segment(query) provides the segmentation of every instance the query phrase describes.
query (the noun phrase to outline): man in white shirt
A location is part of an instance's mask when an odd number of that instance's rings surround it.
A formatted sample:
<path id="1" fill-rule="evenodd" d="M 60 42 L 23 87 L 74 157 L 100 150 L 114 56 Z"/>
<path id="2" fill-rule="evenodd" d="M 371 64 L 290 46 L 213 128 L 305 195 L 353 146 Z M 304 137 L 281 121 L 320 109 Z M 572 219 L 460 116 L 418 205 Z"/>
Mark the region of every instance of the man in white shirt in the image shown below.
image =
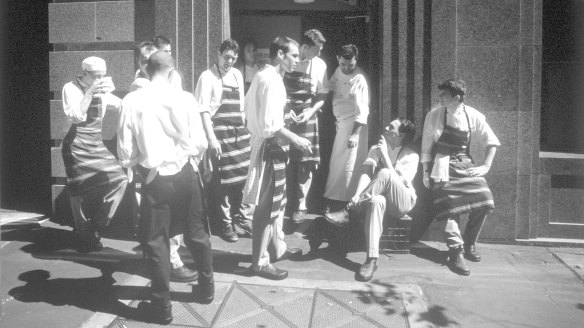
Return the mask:
<path id="1" fill-rule="evenodd" d="M 151 267 L 151 302 L 140 302 L 139 309 L 147 320 L 168 325 L 172 320 L 172 313 L 169 288 L 170 269 L 169 232 L 171 223 L 183 225 L 184 240 L 193 257 L 195 265 L 199 272 L 198 283 L 193 289 L 195 300 L 201 303 L 210 303 L 214 296 L 214 285 L 211 246 L 207 229 L 203 221 L 205 217 L 202 187 L 197 167 L 198 161 L 208 146 L 203 130 L 199 113 L 194 110 L 196 103 L 192 94 L 178 90 L 169 84 L 173 66 L 173 59 L 167 52 L 159 51 L 150 56 L 147 69 L 152 82 L 143 88 L 127 95 L 123 100 L 121 116 L 118 129 L 118 154 L 123 167 L 136 167 L 145 179 L 142 193 L 140 230 L 141 242 Z"/>
<path id="2" fill-rule="evenodd" d="M 198 276 L 197 272 L 192 270 L 185 266 L 180 256 L 179 251 L 183 238 L 180 234 L 170 238 L 170 259 L 172 268 L 170 279 L 174 282 L 188 282 L 197 280 Z M 152 41 L 144 41 L 137 46 L 135 50 L 136 58 L 138 62 L 139 69 L 136 73 L 136 77 L 130 87 L 130 93 L 144 87 L 150 83 L 150 80 L 147 71 L 147 65 L 149 57 L 158 50 Z M 173 83 L 172 79 L 171 82 L 172 86 L 178 90 L 182 90 L 181 83 Z M 138 205 L 140 201 L 140 196 L 137 192 L 136 197 Z M 177 74 L 172 76 L 175 77 L 181 77 Z"/>
<path id="3" fill-rule="evenodd" d="M 466 83 L 461 80 L 447 80 L 438 85 L 440 106 L 433 109 L 426 115 L 422 137 L 421 160 L 424 169 L 423 182 L 426 188 L 431 189 L 436 220 L 446 221 L 445 233 L 446 243 L 449 248 L 448 265 L 453 272 L 462 275 L 469 275 L 470 271 L 466 264 L 465 259 L 478 263 L 482 258 L 476 249 L 476 243 L 485 220 L 495 207 L 492 193 L 484 177 L 489 171 L 500 143 L 482 113 L 464 103 L 467 94 Z M 477 165 L 472 155 L 471 148 L 485 155 L 481 165 Z M 460 218 L 462 214 L 468 214 L 468 222 L 463 233 L 459 230 Z"/>
<path id="4" fill-rule="evenodd" d="M 158 35 L 153 38 L 152 42 L 158 50 L 167 52 L 168 54 L 172 55 L 171 40 L 162 35 Z M 178 89 L 183 90 L 182 83 L 182 78 L 176 68 L 173 68 L 170 77 L 170 81 L 171 85 L 172 85 Z"/>
<path id="5" fill-rule="evenodd" d="M 363 71 L 357 66 L 358 56 L 358 48 L 353 45 L 346 45 L 339 48 L 337 52 L 337 57 L 339 65 L 329 82 L 329 87 L 333 94 L 333 113 L 336 119 L 337 130 L 333 146 L 324 196 L 328 201 L 328 210 L 337 210 L 345 206 L 354 194 L 356 189 L 363 162 L 367 154 L 368 143 L 369 90 Z"/>
<path id="6" fill-rule="evenodd" d="M 377 263 L 379 255 L 379 242 L 383 229 L 383 219 L 386 214 L 393 219 L 397 219 L 407 214 L 414 206 L 417 198 L 412 183 L 418 169 L 419 155 L 412 148 L 411 143 L 415 135 L 415 127 L 412 122 L 403 118 L 392 120 L 389 126 L 385 127 L 377 145 L 371 147 L 367 158 L 364 162 L 364 171 L 360 177 L 356 192 L 347 208 L 338 212 L 326 213 L 324 218 L 339 226 L 347 226 L 348 222 L 349 210 L 364 212 L 364 227 L 367 243 L 367 259 L 356 274 L 356 279 L 360 281 L 368 281 L 372 279 L 377 267 Z"/>
<path id="7" fill-rule="evenodd" d="M 251 273 L 269 279 L 285 279 L 288 275 L 287 271 L 279 269 L 270 262 L 270 255 L 275 260 L 281 260 L 302 254 L 300 249 L 287 249 L 282 228 L 283 210 L 286 204 L 285 190 L 286 182 L 287 144 L 291 144 L 299 149 L 306 150 L 312 145 L 309 140 L 300 137 L 285 128 L 284 115 L 286 104 L 286 91 L 282 79 L 286 72 L 292 72 L 299 60 L 298 42 L 286 37 L 277 37 L 270 46 L 269 56 L 274 66 L 269 65 L 256 75 L 245 98 L 245 110 L 247 121 L 247 126 L 251 133 L 251 156 L 248 176 L 244 190 L 244 203 L 256 205 L 253 217 L 253 233 Z M 273 250 L 273 254 L 268 253 L 268 247 Z"/>
<path id="8" fill-rule="evenodd" d="M 105 146 L 102 139 L 102 122 L 107 110 L 118 110 L 122 100 L 111 93 L 115 88 L 110 77 L 106 77 L 106 62 L 98 57 L 88 57 L 82 61 L 83 75 L 78 76 L 72 81 L 64 85 L 62 92 L 63 109 L 71 126 L 63 141 L 62 154 L 67 177 L 67 184 L 77 237 L 77 251 L 82 252 L 100 251 L 103 247 L 99 236 L 113 217 L 124 196 L 128 180 L 126 175 L 114 156 Z"/>
<path id="9" fill-rule="evenodd" d="M 329 91 L 326 85 L 328 80 L 326 63 L 318 57 L 326 41 L 321 32 L 315 29 L 304 32 L 300 49 L 300 62 L 292 73 L 285 73 L 284 80 L 288 97 L 288 104 L 290 112 L 290 131 L 310 141 L 312 145 L 309 150 L 303 151 L 294 147 L 290 147 L 290 160 L 287 172 L 287 194 L 288 198 L 294 197 L 293 201 L 289 202 L 287 212 L 292 214 L 292 221 L 296 223 L 303 221 L 307 212 L 306 197 L 311 186 L 312 179 L 320 163 L 319 137 L 317 113 L 321 110 Z"/>
<path id="10" fill-rule="evenodd" d="M 229 242 L 237 242 L 238 234 L 252 236 L 252 224 L 246 208 L 242 201 L 242 192 L 247 175 L 251 150 L 249 142 L 250 134 L 244 123 L 244 89 L 243 78 L 238 70 L 232 68 L 233 64 L 237 59 L 239 47 L 236 41 L 227 38 L 218 47 L 217 64 L 202 73 L 197 83 L 195 95 L 209 144 L 209 150 L 207 154 L 211 156 L 214 171 L 212 179 L 208 186 L 207 198 L 210 217 L 214 220 L 220 237 Z"/>

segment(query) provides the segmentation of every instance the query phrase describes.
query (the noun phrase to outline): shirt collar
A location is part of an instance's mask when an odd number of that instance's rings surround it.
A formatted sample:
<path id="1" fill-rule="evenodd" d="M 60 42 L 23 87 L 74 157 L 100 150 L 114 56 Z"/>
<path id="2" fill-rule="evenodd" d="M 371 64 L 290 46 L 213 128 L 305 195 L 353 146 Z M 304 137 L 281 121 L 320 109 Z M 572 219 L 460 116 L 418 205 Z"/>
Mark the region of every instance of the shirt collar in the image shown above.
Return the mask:
<path id="1" fill-rule="evenodd" d="M 447 108 L 448 113 L 455 115 L 462 111 L 464 108 L 464 104 L 462 103 L 454 110 L 450 110 L 452 109 Z"/>

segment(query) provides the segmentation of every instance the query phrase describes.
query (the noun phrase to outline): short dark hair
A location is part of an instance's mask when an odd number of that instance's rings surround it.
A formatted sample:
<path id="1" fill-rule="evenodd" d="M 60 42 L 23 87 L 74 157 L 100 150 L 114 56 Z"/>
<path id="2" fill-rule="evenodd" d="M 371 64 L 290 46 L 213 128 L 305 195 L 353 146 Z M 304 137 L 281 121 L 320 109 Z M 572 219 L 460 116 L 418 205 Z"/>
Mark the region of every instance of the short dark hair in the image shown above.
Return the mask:
<path id="1" fill-rule="evenodd" d="M 279 36 L 274 39 L 271 44 L 269 50 L 269 59 L 273 59 L 277 57 L 278 51 L 282 51 L 287 54 L 290 50 L 290 44 L 295 44 L 298 48 L 298 42 L 288 37 L 283 36 Z"/>
<path id="2" fill-rule="evenodd" d="M 159 49 L 171 44 L 171 40 L 162 35 L 158 35 L 154 37 L 152 41 L 155 46 Z"/>
<path id="3" fill-rule="evenodd" d="M 407 119 L 403 117 L 399 117 L 398 119 L 400 122 L 400 127 L 398 128 L 398 132 L 401 133 L 406 134 L 406 135 L 403 142 L 405 146 L 406 145 L 412 143 L 414 139 L 416 132 L 416 128 L 414 123 Z"/>
<path id="4" fill-rule="evenodd" d="M 303 45 L 306 45 L 310 47 L 314 46 L 318 44 L 323 44 L 327 41 L 326 40 L 320 31 L 316 29 L 310 29 L 303 34 L 302 39 L 301 41 Z"/>
<path id="5" fill-rule="evenodd" d="M 347 45 L 344 45 L 337 49 L 337 53 L 336 55 L 345 59 L 350 60 L 354 58 L 357 59 L 359 53 L 358 49 L 355 45 L 351 44 Z"/>
<path id="6" fill-rule="evenodd" d="M 147 50 L 150 52 L 156 51 L 157 50 L 156 47 L 152 41 L 143 41 L 136 46 L 134 51 L 135 53 L 135 57 L 139 57 L 141 50 L 145 48 Z"/>
<path id="7" fill-rule="evenodd" d="M 164 51 L 158 50 L 149 57 L 147 67 L 146 69 L 149 76 L 152 77 L 156 73 L 166 70 L 172 69 L 174 66 L 174 61 L 171 55 Z"/>
<path id="8" fill-rule="evenodd" d="M 227 39 L 223 41 L 218 48 L 220 54 L 228 50 L 232 50 L 235 54 L 237 54 L 239 50 L 239 46 L 237 42 L 235 40 L 231 39 Z"/>
<path id="9" fill-rule="evenodd" d="M 460 101 L 461 103 L 465 100 L 466 96 L 467 89 L 466 88 L 466 83 L 462 80 L 458 79 L 460 80 L 449 79 L 449 80 L 444 81 L 438 85 L 438 90 L 445 90 L 449 92 L 452 97 L 459 96 L 460 96 Z"/>

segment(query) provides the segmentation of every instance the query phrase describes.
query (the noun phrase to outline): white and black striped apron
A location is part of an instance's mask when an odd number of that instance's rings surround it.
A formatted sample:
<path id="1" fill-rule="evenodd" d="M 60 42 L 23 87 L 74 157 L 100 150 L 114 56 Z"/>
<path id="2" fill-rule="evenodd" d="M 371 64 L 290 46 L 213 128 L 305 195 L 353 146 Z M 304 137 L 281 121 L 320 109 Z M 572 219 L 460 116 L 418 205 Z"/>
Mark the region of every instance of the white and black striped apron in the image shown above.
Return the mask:
<path id="1" fill-rule="evenodd" d="M 447 147 L 450 153 L 449 172 L 449 181 L 443 182 L 435 183 L 432 189 L 433 202 L 436 215 L 435 216 L 438 220 L 442 220 L 467 213 L 484 207 L 494 209 L 494 200 L 490 189 L 484 177 L 471 177 L 467 170 L 476 166 L 470 154 L 471 132 L 470 120 L 465 109 L 464 111 L 469 129 L 468 133 L 465 138 L 457 137 L 456 144 L 463 145 L 458 147 L 452 147 L 452 142 L 444 141 L 447 139 L 454 139 L 453 135 L 461 135 L 461 131 L 447 125 L 445 109 L 444 120 L 444 131 L 434 147 L 442 148 Z"/>
<path id="2" fill-rule="evenodd" d="M 68 183 L 68 191 L 73 196 L 79 195 L 98 187 L 110 185 L 115 189 L 119 183 L 126 181 L 127 177 L 114 155 L 106 148 L 102 140 L 102 111 L 101 98 L 93 97 L 88 110 L 85 122 L 72 125 L 63 141 L 62 152 Z M 75 85 L 84 93 L 86 92 L 77 78 Z"/>
<path id="3" fill-rule="evenodd" d="M 295 71 L 285 74 L 283 81 L 286 88 L 287 98 L 288 112 L 293 111 L 297 116 L 301 114 L 312 107 L 314 96 L 312 92 L 312 79 L 311 75 L 312 67 L 312 59 L 309 64 L 310 68 L 308 73 L 299 72 Z M 293 121 L 289 126 L 290 131 L 303 138 L 308 139 L 311 143 L 310 150 L 302 150 L 290 145 L 289 153 L 290 161 L 297 162 L 313 162 L 319 165 L 320 159 L 318 129 L 318 120 L 316 114 L 310 120 L 302 124 L 297 124 Z"/>
<path id="4" fill-rule="evenodd" d="M 250 146 L 250 133 L 243 123 L 240 107 L 240 89 L 237 87 L 228 86 L 224 84 L 221 74 L 218 67 L 219 76 L 220 75 L 223 89 L 221 99 L 221 104 L 212 118 L 214 132 L 221 146 L 221 154 L 219 171 L 219 175 L 222 185 L 231 185 L 245 182 L 247 175 L 250 162 L 251 147 Z"/>

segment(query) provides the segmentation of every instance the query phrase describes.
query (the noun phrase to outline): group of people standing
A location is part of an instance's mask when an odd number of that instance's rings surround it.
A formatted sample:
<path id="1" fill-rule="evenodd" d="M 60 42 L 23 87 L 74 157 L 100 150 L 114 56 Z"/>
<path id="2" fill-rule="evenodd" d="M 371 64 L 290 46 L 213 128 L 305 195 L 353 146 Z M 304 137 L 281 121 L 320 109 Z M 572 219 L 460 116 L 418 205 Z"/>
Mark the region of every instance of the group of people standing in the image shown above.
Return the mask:
<path id="1" fill-rule="evenodd" d="M 358 280 L 368 281 L 376 270 L 384 215 L 399 217 L 408 213 L 416 203 L 416 193 L 412 183 L 421 158 L 413 145 L 415 125 L 407 119 L 398 118 L 385 127 L 378 142 L 368 151 L 369 90 L 364 72 L 357 65 L 359 53 L 355 45 L 345 45 L 337 49 L 338 67 L 329 80 L 325 62 L 318 57 L 326 41 L 320 31 L 312 29 L 304 33 L 300 43 L 288 37 L 277 37 L 269 46 L 269 63 L 259 68 L 255 56 L 255 43 L 247 42 L 241 50 L 236 40 L 226 39 L 218 46 L 216 64 L 200 75 L 194 94 L 182 90 L 181 76 L 175 69 L 169 40 L 161 36 L 139 44 L 136 49 L 138 69 L 128 95 L 122 100 L 111 93 L 115 88 L 110 78 L 106 77 L 106 62 L 98 57 L 87 57 L 82 64 L 83 74 L 63 87 L 63 107 L 72 125 L 62 145 L 80 252 L 101 250 L 100 235 L 115 213 L 129 183 L 139 180 L 142 192 L 136 198 L 140 205 L 139 240 L 151 267 L 151 302 L 141 302 L 139 308 L 151 322 L 169 323 L 173 320 L 168 281 L 199 281 L 193 288 L 194 301 L 207 304 L 215 298 L 208 214 L 222 239 L 235 243 L 240 235 L 252 237 L 251 274 L 270 279 L 285 279 L 289 274 L 272 263 L 301 255 L 303 251 L 286 246 L 282 229 L 285 210 L 288 204 L 292 222 L 302 222 L 307 216 L 306 198 L 320 161 L 318 115 L 331 91 L 337 133 L 334 143 L 324 196 L 327 200 L 326 218 L 335 225 L 345 226 L 349 212 L 362 214 L 367 242 L 367 258 L 356 274 Z M 464 257 L 480 260 L 475 243 L 485 218 L 495 205 L 483 176 L 487 173 L 499 143 L 481 113 L 463 104 L 466 88 L 462 81 L 447 81 L 439 86 L 442 107 L 429 111 L 422 138 L 421 162 L 424 168 L 424 184 L 433 191 L 440 218 L 448 218 L 447 231 L 453 270 L 467 275 Z M 121 108 L 118 130 L 117 160 L 105 147 L 101 139 L 102 119 L 110 106 Z M 471 139 L 480 143 L 486 152 L 485 165 L 475 166 L 469 151 Z M 193 255 L 196 271 L 186 268 L 177 253 L 182 241 Z M 470 212 L 470 220 L 463 238 L 458 228 L 459 215 Z M 239 69 L 234 68 L 241 51 L 245 60 Z M 288 203 L 288 195 L 294 195 L 296 201 Z"/>

